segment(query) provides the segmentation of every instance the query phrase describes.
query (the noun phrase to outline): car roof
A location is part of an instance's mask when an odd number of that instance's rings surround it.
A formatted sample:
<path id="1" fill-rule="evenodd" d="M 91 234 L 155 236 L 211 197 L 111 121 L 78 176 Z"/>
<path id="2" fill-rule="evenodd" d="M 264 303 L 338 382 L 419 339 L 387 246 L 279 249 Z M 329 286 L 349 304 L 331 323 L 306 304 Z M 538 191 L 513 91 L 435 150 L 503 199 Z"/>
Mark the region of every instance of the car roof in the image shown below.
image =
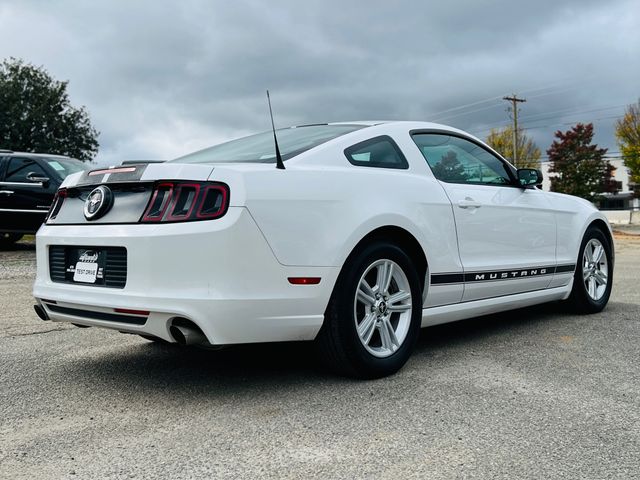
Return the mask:
<path id="1" fill-rule="evenodd" d="M 0 155 L 5 156 L 19 156 L 24 157 L 47 158 L 54 158 L 74 160 L 72 157 L 67 156 L 58 154 L 41 153 L 25 152 L 21 152 L 1 149 L 0 151 Z"/>
<path id="2" fill-rule="evenodd" d="M 341 125 L 346 124 L 368 126 L 376 126 L 380 125 L 393 126 L 408 126 L 411 128 L 417 128 L 418 126 L 422 128 L 433 128 L 456 131 L 457 129 L 449 125 L 421 120 L 358 120 L 354 121 L 329 122 L 328 125 Z"/>
<path id="3" fill-rule="evenodd" d="M 354 121 L 324 122 L 304 124 L 296 125 L 288 128 L 293 128 L 309 126 L 326 125 L 358 125 L 365 126 L 392 125 L 410 125 L 415 126 L 419 125 L 423 128 L 436 128 L 456 131 L 457 129 L 448 125 L 425 121 L 411 120 L 352 120 Z"/>
<path id="4" fill-rule="evenodd" d="M 483 142 L 469 133 L 454 127 L 448 125 L 425 121 L 401 120 L 355 120 L 353 121 L 347 121 L 303 124 L 282 128 L 296 128 L 321 125 L 358 125 L 364 127 L 378 127 L 383 128 L 387 127 L 393 130 L 401 129 L 405 128 L 409 130 L 436 130 L 454 133 Z"/>
<path id="5" fill-rule="evenodd" d="M 377 121 L 363 120 L 365 121 L 341 122 L 337 122 L 332 124 L 356 124 L 371 127 L 379 127 L 383 128 L 387 127 L 391 130 L 395 130 L 396 131 L 405 129 L 410 131 L 431 130 L 453 133 L 464 137 L 473 139 L 484 144 L 484 141 L 466 131 L 447 125 L 433 122 L 423 121 L 401 120 Z"/>

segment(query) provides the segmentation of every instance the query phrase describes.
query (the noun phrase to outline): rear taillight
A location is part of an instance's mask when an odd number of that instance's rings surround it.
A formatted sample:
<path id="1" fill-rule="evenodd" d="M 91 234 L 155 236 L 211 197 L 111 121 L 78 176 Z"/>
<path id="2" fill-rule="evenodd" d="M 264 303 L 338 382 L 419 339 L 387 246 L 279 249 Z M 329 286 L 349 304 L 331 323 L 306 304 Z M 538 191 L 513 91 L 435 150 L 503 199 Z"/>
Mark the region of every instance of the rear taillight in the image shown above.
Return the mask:
<path id="1" fill-rule="evenodd" d="M 215 182 L 161 181 L 154 185 L 153 192 L 144 214 L 140 221 L 144 223 L 176 222 L 214 219 L 222 217 L 227 211 L 230 195 L 229 188 L 226 184 Z"/>
<path id="2" fill-rule="evenodd" d="M 68 193 L 66 188 L 60 188 L 55 194 L 51 206 L 47 215 L 46 220 L 47 221 L 51 219 L 55 219 L 61 208 Z"/>

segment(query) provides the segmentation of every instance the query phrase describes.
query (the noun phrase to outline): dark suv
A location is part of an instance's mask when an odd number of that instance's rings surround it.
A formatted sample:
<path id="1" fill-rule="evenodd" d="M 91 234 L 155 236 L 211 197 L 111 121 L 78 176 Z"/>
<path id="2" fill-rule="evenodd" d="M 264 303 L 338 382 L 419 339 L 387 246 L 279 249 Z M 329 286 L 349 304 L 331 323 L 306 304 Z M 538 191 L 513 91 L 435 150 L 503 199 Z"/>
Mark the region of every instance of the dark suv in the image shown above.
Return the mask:
<path id="1" fill-rule="evenodd" d="M 55 193 L 66 176 L 76 172 L 86 170 L 87 166 L 78 160 L 56 155 L 12 152 L 7 150 L 0 150 L 0 246 L 7 246 L 17 241 L 25 234 L 32 234 L 36 232 L 44 220 Z"/>

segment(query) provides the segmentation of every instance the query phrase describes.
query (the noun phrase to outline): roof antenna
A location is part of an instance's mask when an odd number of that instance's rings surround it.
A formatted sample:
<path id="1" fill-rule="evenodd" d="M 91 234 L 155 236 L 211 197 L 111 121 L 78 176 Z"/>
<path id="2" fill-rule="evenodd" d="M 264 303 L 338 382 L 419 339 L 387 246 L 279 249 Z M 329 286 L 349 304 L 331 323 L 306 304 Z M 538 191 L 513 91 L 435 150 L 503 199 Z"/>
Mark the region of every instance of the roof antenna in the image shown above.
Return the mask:
<path id="1" fill-rule="evenodd" d="M 281 154 L 279 148 L 276 133 L 273 117 L 269 91 L 266 91 L 267 96 L 272 127 L 274 139 L 276 158 L 276 168 L 284 170 L 285 168 Z"/>

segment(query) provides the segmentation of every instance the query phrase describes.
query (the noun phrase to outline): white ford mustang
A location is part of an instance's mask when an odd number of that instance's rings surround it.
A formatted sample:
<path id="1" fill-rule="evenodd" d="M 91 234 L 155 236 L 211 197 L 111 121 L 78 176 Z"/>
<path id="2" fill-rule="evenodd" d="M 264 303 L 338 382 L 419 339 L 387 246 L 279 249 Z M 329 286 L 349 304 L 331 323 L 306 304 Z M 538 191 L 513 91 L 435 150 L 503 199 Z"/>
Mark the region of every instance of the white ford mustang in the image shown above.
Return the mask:
<path id="1" fill-rule="evenodd" d="M 566 300 L 575 310 L 586 313 L 602 311 L 611 293 L 614 256 L 610 227 L 601 213 L 585 200 L 540 190 L 541 174 L 536 170 L 516 169 L 487 145 L 462 131 L 430 122 L 356 122 L 301 126 L 277 130 L 280 156 L 276 156 L 272 131 L 228 142 L 165 163 L 125 165 L 70 175 L 62 185 L 46 221 L 37 234 L 36 312 L 42 319 L 109 328 L 160 341 L 206 345 L 303 340 L 314 340 L 329 365 L 342 374 L 370 378 L 394 373 L 407 361 L 422 327 L 551 301 Z"/>

